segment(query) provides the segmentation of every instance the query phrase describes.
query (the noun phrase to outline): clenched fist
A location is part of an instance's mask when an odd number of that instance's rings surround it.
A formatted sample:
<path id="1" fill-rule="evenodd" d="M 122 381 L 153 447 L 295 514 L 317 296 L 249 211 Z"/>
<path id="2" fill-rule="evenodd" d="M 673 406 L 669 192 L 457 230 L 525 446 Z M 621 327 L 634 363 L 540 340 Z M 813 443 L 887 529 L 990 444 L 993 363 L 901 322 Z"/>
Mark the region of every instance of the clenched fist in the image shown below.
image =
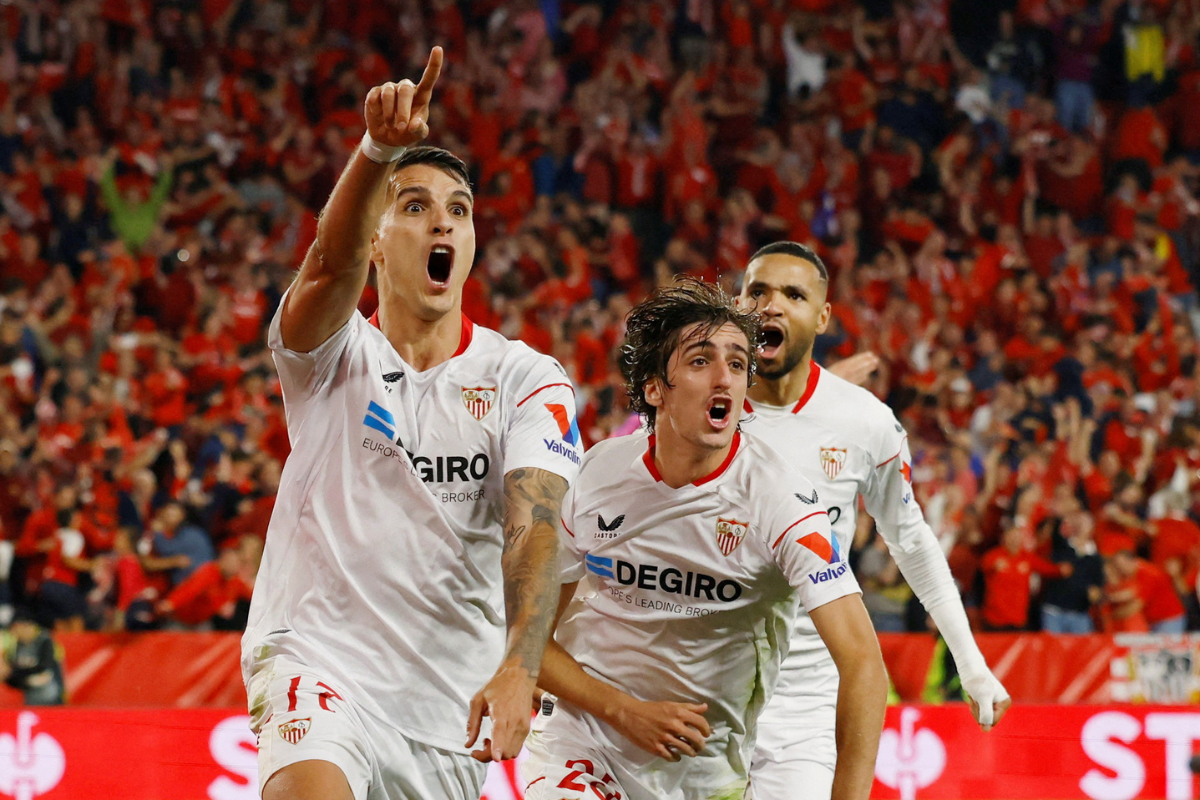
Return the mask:
<path id="1" fill-rule="evenodd" d="M 429 105 L 433 88 L 440 74 L 443 61 L 442 47 L 433 47 L 428 62 L 419 83 L 415 85 L 408 79 L 395 83 L 391 82 L 372 88 L 368 93 L 364 106 L 364 115 L 369 135 L 377 144 L 394 147 L 410 147 L 422 141 L 428 134 Z"/>

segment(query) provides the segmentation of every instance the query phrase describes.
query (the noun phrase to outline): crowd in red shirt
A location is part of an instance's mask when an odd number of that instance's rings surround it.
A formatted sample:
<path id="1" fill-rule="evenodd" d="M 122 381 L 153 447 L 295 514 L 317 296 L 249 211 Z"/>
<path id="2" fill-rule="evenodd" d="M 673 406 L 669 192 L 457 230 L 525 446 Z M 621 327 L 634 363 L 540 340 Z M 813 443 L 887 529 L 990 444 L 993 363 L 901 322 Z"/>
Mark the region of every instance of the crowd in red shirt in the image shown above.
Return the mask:
<path id="1" fill-rule="evenodd" d="M 982 625 L 1025 629 L 1040 592 L 1078 572 L 1061 566 L 1064 541 L 1080 556 L 1103 555 L 1108 575 L 1085 587 L 1083 613 L 1108 630 L 1150 628 L 1168 611 L 1162 587 L 1194 614 L 1200 535 L 1194 483 L 1200 463 L 1196 330 L 1200 207 L 1194 195 L 1200 151 L 1200 1 L 1032 0 L 1003 4 L 927 0 L 473 0 L 15 1 L 0 7 L 0 540 L 0 607 L 26 602 L 63 627 L 236 626 L 249 592 L 288 445 L 282 402 L 263 332 L 316 230 L 316 215 L 363 131 L 361 103 L 371 85 L 418 73 L 431 44 L 444 45 L 448 59 L 431 121 L 432 141 L 461 155 L 472 166 L 480 258 L 465 289 L 465 314 L 558 358 L 578 385 L 580 427 L 588 444 L 631 424 L 612 356 L 629 306 L 678 272 L 736 285 L 747 258 L 760 244 L 786 237 L 812 244 L 829 265 L 833 321 L 815 349 L 823 364 L 871 349 L 883 363 L 866 385 L 895 409 L 910 432 L 917 494 Z M 1142 56 L 1121 48 L 1161 38 L 1161 70 Z M 360 308 L 376 305 L 370 285 Z"/>

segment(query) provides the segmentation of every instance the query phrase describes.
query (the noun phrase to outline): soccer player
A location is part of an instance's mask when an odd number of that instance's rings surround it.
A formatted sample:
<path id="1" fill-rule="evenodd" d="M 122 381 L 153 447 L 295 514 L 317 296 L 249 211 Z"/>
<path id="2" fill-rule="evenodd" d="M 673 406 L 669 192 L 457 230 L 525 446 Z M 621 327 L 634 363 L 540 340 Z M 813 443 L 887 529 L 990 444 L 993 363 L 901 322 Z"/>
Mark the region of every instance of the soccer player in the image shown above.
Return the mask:
<path id="1" fill-rule="evenodd" d="M 498 760 L 516 756 L 528 731 L 532 696 L 555 609 L 557 582 L 557 523 L 562 497 L 580 462 L 572 386 L 557 362 L 473 324 L 461 314 L 461 291 L 475 254 L 471 191 L 464 163 L 447 151 L 417 145 L 427 134 L 430 97 L 442 65 L 442 50 L 434 47 L 420 83 L 390 83 L 370 89 L 365 102 L 366 135 L 342 173 L 320 218 L 317 237 L 270 326 L 269 339 L 283 390 L 292 452 L 284 470 L 243 642 L 242 665 L 259 752 L 260 787 L 266 800 L 433 800 L 479 798 L 486 768 L 468 754 L 485 714 L 491 718 L 489 753 Z M 379 311 L 368 321 L 356 309 L 372 263 L 378 272 Z"/>
<path id="2" fill-rule="evenodd" d="M 764 315 L 759 380 L 748 392 L 746 430 L 770 441 L 816 488 L 803 501 L 828 509 L 833 533 L 842 552 L 848 552 L 854 534 L 858 501 L 861 496 L 897 564 L 949 645 L 977 720 L 985 730 L 998 722 L 1010 704 L 1007 692 L 991 672 L 974 641 L 959 595 L 939 546 L 914 497 L 906 434 L 892 412 L 869 392 L 819 367 L 811 358 L 815 337 L 826 329 L 832 310 L 826 300 L 828 272 L 813 250 L 796 243 L 782 242 L 764 246 L 749 261 L 739 300 L 743 308 Z M 762 716 L 750 787 L 754 800 L 829 800 L 839 748 L 841 717 L 834 712 L 839 694 L 839 666 L 819 637 L 815 620 L 800 614 L 775 697 Z"/>
<path id="3" fill-rule="evenodd" d="M 843 549 L 831 537 L 826 510 L 806 501 L 814 488 L 761 439 L 738 431 L 742 405 L 754 371 L 757 316 L 739 312 L 731 299 L 712 285 L 691 281 L 661 290 L 630 313 L 621 363 L 633 408 L 645 416 L 653 432 L 609 440 L 592 447 L 563 503 L 560 616 L 572 604 L 544 658 L 539 686 L 559 699 L 545 704 L 529 740 L 527 800 L 705 800 L 741 798 L 745 792 L 757 718 L 774 685 L 799 600 L 804 606 L 842 674 L 842 695 L 838 698 L 839 750 L 834 795 L 838 798 L 868 798 L 886 699 L 886 678 L 878 644 Z"/>

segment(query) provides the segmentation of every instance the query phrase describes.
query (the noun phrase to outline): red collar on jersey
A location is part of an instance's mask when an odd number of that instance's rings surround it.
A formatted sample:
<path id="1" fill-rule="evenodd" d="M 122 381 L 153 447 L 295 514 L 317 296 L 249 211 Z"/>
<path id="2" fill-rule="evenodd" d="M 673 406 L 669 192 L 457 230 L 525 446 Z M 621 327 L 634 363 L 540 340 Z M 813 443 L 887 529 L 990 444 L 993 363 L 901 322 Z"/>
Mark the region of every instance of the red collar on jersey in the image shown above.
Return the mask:
<path id="1" fill-rule="evenodd" d="M 821 369 L 815 361 L 811 361 L 809 374 L 803 394 L 792 409 L 791 413 L 797 413 L 803 409 L 810 399 L 814 392 L 818 382 Z M 754 409 L 750 402 L 749 398 L 744 399 L 743 413 L 753 413 Z"/>
<path id="2" fill-rule="evenodd" d="M 693 482 L 694 486 L 700 486 L 718 478 L 726 471 L 740 448 L 741 440 L 741 432 L 736 430 L 728 454 L 721 464 L 711 473 Z M 648 441 L 648 447 L 643 457 L 644 464 L 656 482 L 662 482 L 662 478 L 656 466 L 654 457 L 655 453 L 656 439 L 655 435 L 651 434 Z"/>
<path id="3" fill-rule="evenodd" d="M 472 341 L 474 324 L 465 314 L 461 314 L 462 324 L 459 344 L 452 357 L 456 357 L 464 353 Z M 377 309 L 368 320 L 369 324 L 379 329 L 380 326 L 378 317 L 379 313 Z"/>

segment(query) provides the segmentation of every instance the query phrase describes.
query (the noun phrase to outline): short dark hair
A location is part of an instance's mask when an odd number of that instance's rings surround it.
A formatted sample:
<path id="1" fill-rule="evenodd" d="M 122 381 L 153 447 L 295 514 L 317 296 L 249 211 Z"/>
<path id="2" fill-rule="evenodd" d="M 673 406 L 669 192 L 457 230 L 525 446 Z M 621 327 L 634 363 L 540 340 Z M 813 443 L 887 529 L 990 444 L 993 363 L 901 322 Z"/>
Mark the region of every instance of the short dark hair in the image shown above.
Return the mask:
<path id="1" fill-rule="evenodd" d="M 755 351 L 761 330 L 761 318 L 757 313 L 740 311 L 731 297 L 718 286 L 691 278 L 677 278 L 675 285 L 659 288 L 647 299 L 632 309 L 626 319 L 626 334 L 620 350 L 620 366 L 632 410 L 642 415 L 652 429 L 656 418 L 656 408 L 645 399 L 644 387 L 655 377 L 660 378 L 666 388 L 671 388 L 667 373 L 670 358 L 678 347 L 684 330 L 699 323 L 702 327 L 705 338 L 727 323 L 733 324 L 746 335 L 750 347 L 747 381 L 751 383 L 756 367 Z"/>
<path id="2" fill-rule="evenodd" d="M 822 280 L 827 282 L 829 278 L 827 269 L 820 257 L 810 248 L 802 244 L 791 241 L 780 241 L 763 246 L 756 251 L 747 263 L 748 264 L 761 257 L 776 254 L 783 254 L 810 262 L 816 267 Z"/>
<path id="3" fill-rule="evenodd" d="M 403 153 L 393 164 L 392 176 L 407 167 L 425 164 L 440 170 L 461 183 L 473 194 L 467 165 L 460 158 L 449 151 L 442 148 L 425 145 L 421 145 L 406 149 Z"/>

